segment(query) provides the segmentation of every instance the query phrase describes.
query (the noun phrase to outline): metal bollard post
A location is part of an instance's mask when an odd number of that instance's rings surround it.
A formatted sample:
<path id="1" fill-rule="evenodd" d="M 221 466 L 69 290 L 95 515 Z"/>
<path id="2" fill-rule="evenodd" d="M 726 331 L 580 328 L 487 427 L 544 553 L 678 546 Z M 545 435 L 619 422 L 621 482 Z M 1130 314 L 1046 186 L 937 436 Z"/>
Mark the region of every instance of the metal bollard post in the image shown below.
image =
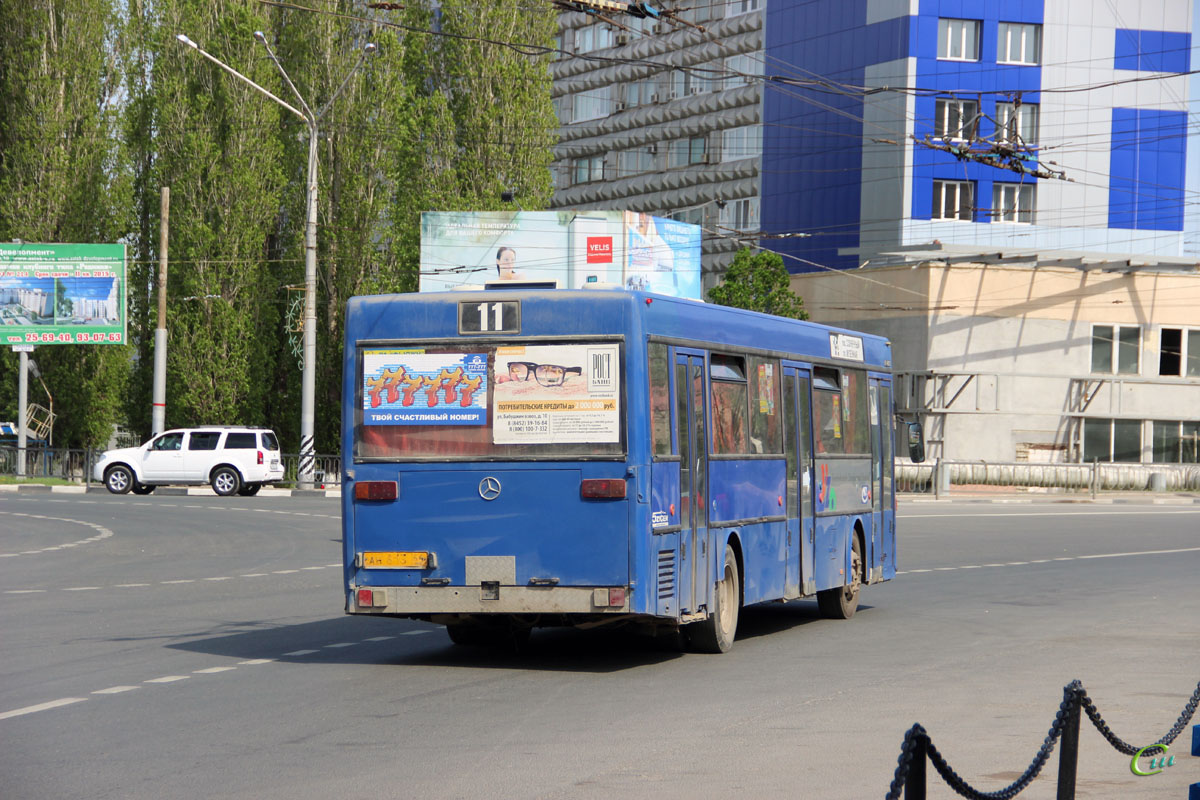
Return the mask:
<path id="1" fill-rule="evenodd" d="M 1061 734 L 1061 745 L 1056 800 L 1074 800 L 1075 796 L 1078 759 L 1078 746 L 1081 706 L 1078 692 L 1074 691 Z"/>
<path id="2" fill-rule="evenodd" d="M 915 738 L 909 770 L 905 780 L 904 793 L 905 800 L 926 800 L 926 780 L 927 746 L 930 738 L 925 734 L 919 734 Z"/>
<path id="3" fill-rule="evenodd" d="M 1200 724 L 1193 726 L 1192 733 L 1192 738 L 1191 755 L 1200 757 Z M 1200 800 L 1200 782 L 1191 785 L 1189 788 L 1188 800 Z"/>

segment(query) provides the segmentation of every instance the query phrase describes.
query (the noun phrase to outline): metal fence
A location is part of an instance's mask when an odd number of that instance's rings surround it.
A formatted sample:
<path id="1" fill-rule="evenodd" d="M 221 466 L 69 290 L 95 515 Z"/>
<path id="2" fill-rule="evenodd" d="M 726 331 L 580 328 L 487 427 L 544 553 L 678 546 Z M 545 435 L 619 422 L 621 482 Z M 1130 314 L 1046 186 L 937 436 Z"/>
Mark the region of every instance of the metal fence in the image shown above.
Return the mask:
<path id="1" fill-rule="evenodd" d="M 31 478 L 54 478 L 87 484 L 93 481 L 92 470 L 104 451 L 97 449 L 73 449 L 32 446 L 26 448 L 25 476 Z M 325 454 L 316 454 L 314 469 L 314 482 L 318 488 L 336 486 L 340 484 L 341 460 L 339 455 Z M 0 475 L 18 476 L 19 447 L 14 446 L 0 446 Z M 286 469 L 282 485 L 295 484 L 299 458 L 297 453 L 281 453 L 281 461 Z"/>
<path id="2" fill-rule="evenodd" d="M 940 495 L 993 489 L 1018 488 L 1034 491 L 1087 494 L 1105 491 L 1200 491 L 1200 465 L 1100 463 L 1086 464 L 1044 464 L 941 460 L 916 465 L 905 459 L 897 459 L 895 471 L 896 492 Z M 35 478 L 56 478 L 85 483 L 92 482 L 92 467 L 103 451 L 92 449 L 72 449 L 32 446 L 26 448 L 26 475 Z M 341 456 L 333 454 L 316 454 L 313 479 L 317 487 L 331 487 L 340 485 Z M 0 475 L 15 476 L 17 472 L 18 447 L 0 445 Z M 299 454 L 282 452 L 281 459 L 285 469 L 284 485 L 296 483 Z"/>
<path id="3" fill-rule="evenodd" d="M 896 491 L 900 493 L 924 493 L 937 495 L 1017 487 L 1045 492 L 1091 494 L 1106 491 L 1200 491 L 1200 465 L 1172 464 L 1093 463 L 1087 464 L 1049 463 L 1045 464 L 942 460 L 921 464 L 896 460 Z"/>

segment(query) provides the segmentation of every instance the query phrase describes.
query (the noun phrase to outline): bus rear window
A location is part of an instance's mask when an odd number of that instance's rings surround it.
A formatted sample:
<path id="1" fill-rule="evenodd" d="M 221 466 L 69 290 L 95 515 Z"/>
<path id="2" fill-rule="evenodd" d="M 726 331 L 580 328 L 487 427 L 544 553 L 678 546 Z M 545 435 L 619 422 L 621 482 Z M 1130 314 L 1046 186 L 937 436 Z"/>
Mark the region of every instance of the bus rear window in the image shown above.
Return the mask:
<path id="1" fill-rule="evenodd" d="M 358 402 L 356 408 L 354 454 L 357 460 L 489 460 L 548 457 L 618 457 L 624 454 L 624 408 L 620 344 L 601 342 L 499 346 L 468 342 L 416 348 L 376 346 L 358 350 Z"/>

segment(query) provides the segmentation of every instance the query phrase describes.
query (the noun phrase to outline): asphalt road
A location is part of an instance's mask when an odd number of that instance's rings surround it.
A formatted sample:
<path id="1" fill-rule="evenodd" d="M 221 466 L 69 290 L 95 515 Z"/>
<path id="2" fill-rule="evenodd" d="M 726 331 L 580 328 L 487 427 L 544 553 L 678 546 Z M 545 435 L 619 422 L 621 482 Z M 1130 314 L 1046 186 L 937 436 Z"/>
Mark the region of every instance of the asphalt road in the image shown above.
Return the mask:
<path id="1" fill-rule="evenodd" d="M 905 729 L 920 721 L 957 771 L 984 792 L 1003 788 L 1024 770 L 1047 733 L 1067 683 L 1078 677 L 1118 737 L 1147 745 L 1171 727 L 1200 677 L 1200 505 L 903 504 L 899 550 L 902 572 L 894 582 L 866 589 L 859 613 L 850 621 L 821 620 L 812 601 L 745 609 L 735 650 L 722 656 L 680 655 L 621 632 L 536 631 L 528 652 L 518 656 L 452 646 L 442 630 L 422 623 L 345 617 L 341 612 L 339 511 L 336 499 L 4 494 L 0 506 L 0 798 L 521 798 L 706 797 L 871 798 L 887 793 Z M 1140 778 L 1085 720 L 1080 737 L 1079 798 L 1186 798 L 1188 784 L 1200 781 L 1200 759 L 1189 756 L 1190 725 L 1172 749 L 1177 764 L 1157 775 Z M 1020 798 L 1054 798 L 1056 757 Z M 955 796 L 930 769 L 930 798 Z"/>

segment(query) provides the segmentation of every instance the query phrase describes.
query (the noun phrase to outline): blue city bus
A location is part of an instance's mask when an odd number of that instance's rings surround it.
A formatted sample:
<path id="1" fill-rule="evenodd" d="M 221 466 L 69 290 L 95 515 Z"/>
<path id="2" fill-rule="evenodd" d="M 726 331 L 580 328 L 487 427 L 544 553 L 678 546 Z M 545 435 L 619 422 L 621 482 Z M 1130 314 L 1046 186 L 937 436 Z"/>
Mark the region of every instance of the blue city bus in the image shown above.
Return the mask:
<path id="1" fill-rule="evenodd" d="M 343 540 L 346 613 L 426 620 L 445 625 L 453 643 L 523 642 L 537 626 L 635 625 L 701 652 L 725 652 L 732 646 L 743 605 L 814 597 L 824 616 L 849 619 L 857 608 L 860 586 L 890 580 L 897 566 L 893 472 L 894 420 L 890 344 L 877 336 L 677 298 L 613 289 L 589 290 L 492 290 L 355 297 L 347 305 L 343 391 Z"/>

